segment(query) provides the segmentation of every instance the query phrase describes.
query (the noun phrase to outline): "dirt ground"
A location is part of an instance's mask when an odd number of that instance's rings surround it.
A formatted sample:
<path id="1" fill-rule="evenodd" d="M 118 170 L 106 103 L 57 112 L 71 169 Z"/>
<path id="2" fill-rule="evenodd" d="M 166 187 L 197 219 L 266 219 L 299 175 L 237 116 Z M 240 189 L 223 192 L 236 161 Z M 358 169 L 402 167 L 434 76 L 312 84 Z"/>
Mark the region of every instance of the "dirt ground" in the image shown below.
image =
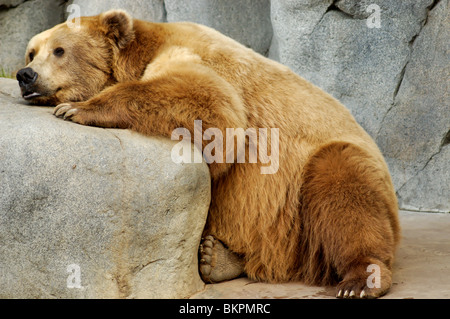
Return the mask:
<path id="1" fill-rule="evenodd" d="M 394 267 L 393 284 L 389 293 L 382 298 L 389 299 L 450 299 L 450 214 L 409 212 L 401 211 L 400 216 L 402 231 L 402 241 L 397 253 Z M 311 287 L 299 283 L 277 284 L 271 284 L 255 282 L 244 277 L 227 282 L 207 285 L 204 290 L 191 297 L 195 299 L 230 299 L 299 298 L 325 299 L 334 298 L 335 292 L 334 287 Z"/>

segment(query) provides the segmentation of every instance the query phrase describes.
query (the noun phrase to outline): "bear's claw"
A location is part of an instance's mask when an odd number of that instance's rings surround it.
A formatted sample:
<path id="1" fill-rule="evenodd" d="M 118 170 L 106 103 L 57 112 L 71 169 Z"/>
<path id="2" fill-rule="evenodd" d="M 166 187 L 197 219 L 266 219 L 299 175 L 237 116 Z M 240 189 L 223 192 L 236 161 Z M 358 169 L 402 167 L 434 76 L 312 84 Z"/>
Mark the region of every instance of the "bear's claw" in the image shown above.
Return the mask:
<path id="1" fill-rule="evenodd" d="M 54 111 L 54 115 L 57 117 L 67 120 L 74 116 L 78 111 L 72 104 L 68 103 L 64 103 L 57 105 Z"/>
<path id="2" fill-rule="evenodd" d="M 366 286 L 366 279 L 355 279 L 353 280 L 349 280 L 343 281 L 338 285 L 337 290 L 336 298 L 343 299 L 371 299 L 379 297 L 383 294 L 380 289 L 372 288 L 372 289 Z"/>

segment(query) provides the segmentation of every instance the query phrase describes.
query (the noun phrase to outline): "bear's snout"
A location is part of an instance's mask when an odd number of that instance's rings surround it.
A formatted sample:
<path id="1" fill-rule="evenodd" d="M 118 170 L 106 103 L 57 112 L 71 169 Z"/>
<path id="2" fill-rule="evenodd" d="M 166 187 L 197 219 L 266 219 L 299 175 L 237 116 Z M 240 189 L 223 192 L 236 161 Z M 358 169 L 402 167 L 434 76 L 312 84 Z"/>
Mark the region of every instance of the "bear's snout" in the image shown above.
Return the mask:
<path id="1" fill-rule="evenodd" d="M 36 82 L 38 75 L 32 68 L 25 68 L 20 70 L 19 70 L 16 76 L 17 80 L 19 81 L 19 85 L 22 87 L 23 86 L 28 86 L 33 84 Z"/>
<path id="2" fill-rule="evenodd" d="M 37 97 L 41 96 L 41 94 L 37 92 L 36 91 L 33 87 L 38 77 L 38 73 L 37 73 L 31 68 L 25 68 L 18 71 L 16 77 L 19 83 L 22 92 L 22 96 L 27 100 Z"/>

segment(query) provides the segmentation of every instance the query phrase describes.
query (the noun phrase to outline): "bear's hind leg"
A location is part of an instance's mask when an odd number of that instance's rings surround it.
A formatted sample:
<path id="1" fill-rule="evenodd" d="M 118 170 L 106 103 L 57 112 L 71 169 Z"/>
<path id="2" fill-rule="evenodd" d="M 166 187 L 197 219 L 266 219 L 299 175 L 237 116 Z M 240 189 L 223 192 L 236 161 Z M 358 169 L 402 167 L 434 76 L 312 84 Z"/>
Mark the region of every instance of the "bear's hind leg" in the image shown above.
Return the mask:
<path id="1" fill-rule="evenodd" d="M 386 170 L 379 159 L 375 159 L 363 150 L 349 143 L 333 143 L 324 147 L 313 156 L 305 167 L 304 182 L 302 191 L 303 241 L 306 245 L 306 255 L 303 275 L 307 281 L 312 277 L 314 282 L 322 284 L 332 284 L 337 278 L 342 281 L 337 285 L 336 297 L 341 298 L 376 298 L 386 293 L 391 285 L 391 268 L 399 231 L 397 217 L 397 208 L 395 196 Z M 321 279 L 317 276 L 321 269 L 329 269 Z"/>
<path id="2" fill-rule="evenodd" d="M 209 235 L 202 239 L 199 251 L 200 267 L 200 273 L 203 280 L 208 283 L 216 283 L 233 279 L 238 277 L 244 273 L 244 263 L 242 258 L 228 249 L 217 239 L 213 235 Z"/>

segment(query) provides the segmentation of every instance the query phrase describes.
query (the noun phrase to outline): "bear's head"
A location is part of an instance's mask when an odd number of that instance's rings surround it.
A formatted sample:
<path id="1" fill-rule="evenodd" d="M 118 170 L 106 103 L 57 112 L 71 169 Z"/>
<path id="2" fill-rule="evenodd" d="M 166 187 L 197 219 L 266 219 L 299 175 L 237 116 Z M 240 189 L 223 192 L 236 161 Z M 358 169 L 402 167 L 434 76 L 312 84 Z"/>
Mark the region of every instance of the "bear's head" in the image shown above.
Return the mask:
<path id="1" fill-rule="evenodd" d="M 48 105 L 55 105 L 66 102 L 85 101 L 116 81 L 113 72 L 112 67 L 117 52 L 127 47 L 134 38 L 133 20 L 126 12 L 119 10 L 112 10 L 96 16 L 79 18 L 79 23 L 62 23 L 33 37 L 29 42 L 26 52 L 26 67 L 17 72 L 17 77 L 23 98 L 33 104 Z"/>

